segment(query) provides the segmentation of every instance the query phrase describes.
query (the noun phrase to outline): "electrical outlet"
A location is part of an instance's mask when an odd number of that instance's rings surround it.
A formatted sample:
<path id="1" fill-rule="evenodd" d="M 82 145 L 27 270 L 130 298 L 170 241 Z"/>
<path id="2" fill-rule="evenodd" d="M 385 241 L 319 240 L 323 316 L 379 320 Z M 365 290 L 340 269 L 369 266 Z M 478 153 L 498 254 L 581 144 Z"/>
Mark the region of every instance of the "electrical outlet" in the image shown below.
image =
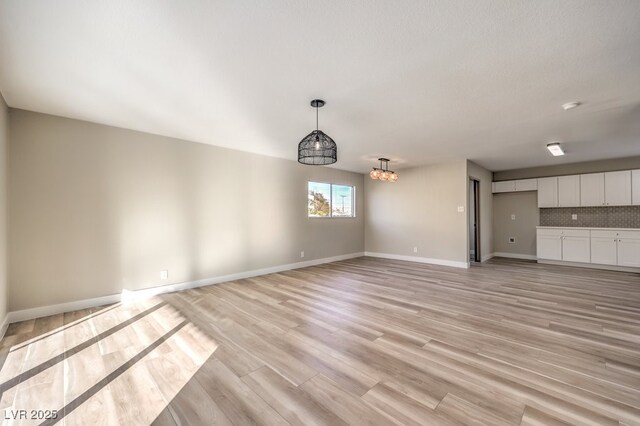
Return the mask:
<path id="1" fill-rule="evenodd" d="M 511 214 L 511 219 L 512 221 L 516 219 L 516 215 L 515 214 Z"/>
<path id="2" fill-rule="evenodd" d="M 413 252 L 416 253 L 418 252 L 418 247 L 413 247 Z"/>
<path id="3" fill-rule="evenodd" d="M 515 243 L 515 238 L 513 237 L 509 237 L 509 238 L 508 242 L 511 243 Z"/>
<path id="4" fill-rule="evenodd" d="M 577 214 L 572 214 L 572 220 L 577 220 Z"/>
<path id="5" fill-rule="evenodd" d="M 304 258 L 305 254 L 304 251 L 301 251 L 300 253 L 300 257 L 303 258 Z"/>
<path id="6" fill-rule="evenodd" d="M 168 279 L 168 270 L 161 270 L 160 273 L 160 278 L 161 280 L 165 280 Z"/>

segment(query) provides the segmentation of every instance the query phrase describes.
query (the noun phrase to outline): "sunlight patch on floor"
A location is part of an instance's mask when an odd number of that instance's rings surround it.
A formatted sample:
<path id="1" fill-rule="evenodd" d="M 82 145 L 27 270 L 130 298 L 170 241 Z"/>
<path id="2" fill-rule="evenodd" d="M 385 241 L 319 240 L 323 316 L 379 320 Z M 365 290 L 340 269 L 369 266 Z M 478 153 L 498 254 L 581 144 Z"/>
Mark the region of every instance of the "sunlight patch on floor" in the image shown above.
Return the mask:
<path id="1" fill-rule="evenodd" d="M 0 410 L 3 425 L 59 424 L 113 424 L 142 425 L 153 421 L 217 348 L 217 343 L 203 333 L 173 308 L 157 297 L 126 302 L 105 309 L 30 339 L 11 348 L 0 374 Z"/>

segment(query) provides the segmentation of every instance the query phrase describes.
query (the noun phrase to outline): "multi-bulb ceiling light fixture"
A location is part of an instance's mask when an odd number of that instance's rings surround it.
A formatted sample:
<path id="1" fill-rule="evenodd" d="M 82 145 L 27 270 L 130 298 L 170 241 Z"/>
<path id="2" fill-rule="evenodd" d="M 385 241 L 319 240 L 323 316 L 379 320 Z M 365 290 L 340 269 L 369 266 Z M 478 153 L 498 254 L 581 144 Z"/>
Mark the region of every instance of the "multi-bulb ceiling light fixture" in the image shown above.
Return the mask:
<path id="1" fill-rule="evenodd" d="M 386 158 L 379 158 L 378 161 L 380 161 L 380 167 L 378 168 L 374 167 L 370 174 L 370 178 L 375 180 L 379 180 L 391 182 L 394 182 L 398 180 L 398 175 L 393 171 L 389 170 L 388 165 L 390 160 Z"/>

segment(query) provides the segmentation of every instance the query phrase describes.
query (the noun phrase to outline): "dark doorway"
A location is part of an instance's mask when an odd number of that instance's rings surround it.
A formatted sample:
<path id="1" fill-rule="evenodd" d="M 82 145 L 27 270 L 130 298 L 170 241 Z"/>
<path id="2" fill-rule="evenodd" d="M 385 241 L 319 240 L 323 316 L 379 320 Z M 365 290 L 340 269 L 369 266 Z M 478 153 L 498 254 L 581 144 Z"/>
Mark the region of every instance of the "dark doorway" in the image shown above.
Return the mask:
<path id="1" fill-rule="evenodd" d="M 469 249 L 469 257 L 471 261 L 477 262 L 481 262 L 480 225 L 480 181 L 475 179 L 471 178 L 469 182 L 469 242 L 470 240 Z"/>

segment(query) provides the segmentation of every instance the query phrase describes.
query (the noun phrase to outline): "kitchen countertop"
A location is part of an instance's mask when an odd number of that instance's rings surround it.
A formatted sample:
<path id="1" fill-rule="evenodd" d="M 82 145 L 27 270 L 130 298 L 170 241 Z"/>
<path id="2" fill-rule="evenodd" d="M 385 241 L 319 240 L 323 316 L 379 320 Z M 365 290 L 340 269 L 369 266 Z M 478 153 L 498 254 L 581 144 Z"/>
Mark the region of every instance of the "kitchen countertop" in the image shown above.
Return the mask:
<path id="1" fill-rule="evenodd" d="M 575 227 L 565 226 L 561 227 L 557 226 L 536 226 L 537 229 L 572 229 L 593 230 L 597 230 L 620 231 L 640 231 L 640 228 L 617 228 L 595 227 Z"/>

